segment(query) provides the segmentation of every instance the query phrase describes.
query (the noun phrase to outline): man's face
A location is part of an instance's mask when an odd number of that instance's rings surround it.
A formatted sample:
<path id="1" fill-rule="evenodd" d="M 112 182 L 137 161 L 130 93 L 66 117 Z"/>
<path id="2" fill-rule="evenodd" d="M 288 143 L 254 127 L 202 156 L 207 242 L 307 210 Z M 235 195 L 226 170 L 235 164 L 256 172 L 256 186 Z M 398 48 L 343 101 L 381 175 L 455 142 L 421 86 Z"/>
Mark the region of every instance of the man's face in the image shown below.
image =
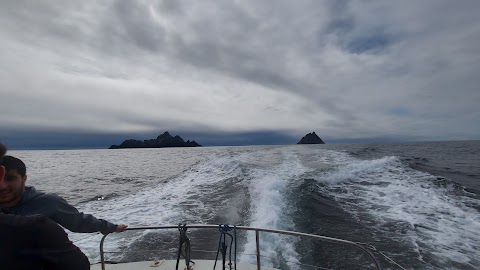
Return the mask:
<path id="1" fill-rule="evenodd" d="M 22 177 L 16 170 L 10 170 L 6 172 L 4 177 L 0 179 L 0 207 L 12 207 L 16 205 L 20 200 L 24 190 L 27 176 Z M 4 167 L 2 167 L 0 173 L 0 178 L 3 174 Z"/>

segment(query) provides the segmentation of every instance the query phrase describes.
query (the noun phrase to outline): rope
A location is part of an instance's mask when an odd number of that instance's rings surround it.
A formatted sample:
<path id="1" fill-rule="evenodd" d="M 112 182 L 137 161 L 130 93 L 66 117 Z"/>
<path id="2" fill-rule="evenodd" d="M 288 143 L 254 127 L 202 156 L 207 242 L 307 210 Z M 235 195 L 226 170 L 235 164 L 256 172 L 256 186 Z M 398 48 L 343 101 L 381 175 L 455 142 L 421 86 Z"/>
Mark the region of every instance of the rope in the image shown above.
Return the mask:
<path id="1" fill-rule="evenodd" d="M 236 269 L 237 255 L 236 257 L 237 253 L 237 240 L 236 225 L 234 225 L 234 230 L 233 228 L 234 236 L 234 246 L 235 244 L 234 251 L 234 264 L 235 262 L 234 270 L 238 270 Z"/>
<path id="2" fill-rule="evenodd" d="M 224 241 L 223 243 L 222 240 L 222 236 L 223 234 L 221 225 L 219 225 L 220 236 L 218 245 L 217 250 L 214 266 L 214 270 L 216 269 L 217 259 L 218 261 L 218 255 L 220 251 L 221 248 L 223 252 Z M 224 264 L 223 262 L 222 270 L 224 270 L 225 269 Z"/>
<path id="3" fill-rule="evenodd" d="M 222 255 L 222 270 L 225 270 L 226 254 L 228 247 L 228 242 L 226 237 L 227 235 L 230 237 L 229 256 L 229 269 L 232 270 L 232 246 L 234 246 L 234 265 L 235 263 L 234 269 L 236 270 L 236 255 L 237 251 L 236 236 L 236 226 L 233 226 L 234 234 L 234 236 L 227 232 L 233 229 L 227 224 L 220 224 L 219 227 L 220 234 L 218 248 L 217 247 L 217 252 L 213 269 L 216 269 L 216 265 L 218 260 L 218 254 L 221 253 Z"/>
<path id="4" fill-rule="evenodd" d="M 185 222 L 183 225 L 181 224 L 178 225 L 179 235 L 179 247 L 177 256 L 176 269 L 177 270 L 178 270 L 180 258 L 182 255 L 185 259 L 186 270 L 190 270 L 191 269 L 190 264 L 191 261 L 193 265 L 195 263 L 190 259 L 191 245 L 190 240 L 187 236 L 186 234 L 187 228 Z M 185 243 L 185 254 L 183 254 L 182 249 L 182 247 Z"/>

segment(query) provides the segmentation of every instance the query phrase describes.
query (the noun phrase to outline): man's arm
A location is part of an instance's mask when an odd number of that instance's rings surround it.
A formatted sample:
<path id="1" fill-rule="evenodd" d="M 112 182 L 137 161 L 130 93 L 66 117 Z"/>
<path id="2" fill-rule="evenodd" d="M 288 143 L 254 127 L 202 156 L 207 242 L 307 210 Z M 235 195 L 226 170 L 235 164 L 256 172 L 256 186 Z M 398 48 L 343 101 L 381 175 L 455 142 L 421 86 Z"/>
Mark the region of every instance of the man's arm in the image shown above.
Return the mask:
<path id="1" fill-rule="evenodd" d="M 119 225 L 114 224 L 102 219 L 98 219 L 91 215 L 80 212 L 73 206 L 69 204 L 62 198 L 58 196 L 54 195 L 48 195 L 52 198 L 49 199 L 55 200 L 55 204 L 51 205 L 56 209 L 53 209 L 51 219 L 69 230 L 73 232 L 87 233 L 94 232 L 100 232 L 104 234 L 115 232 L 120 232 L 126 230 L 126 225 L 121 224 Z"/>

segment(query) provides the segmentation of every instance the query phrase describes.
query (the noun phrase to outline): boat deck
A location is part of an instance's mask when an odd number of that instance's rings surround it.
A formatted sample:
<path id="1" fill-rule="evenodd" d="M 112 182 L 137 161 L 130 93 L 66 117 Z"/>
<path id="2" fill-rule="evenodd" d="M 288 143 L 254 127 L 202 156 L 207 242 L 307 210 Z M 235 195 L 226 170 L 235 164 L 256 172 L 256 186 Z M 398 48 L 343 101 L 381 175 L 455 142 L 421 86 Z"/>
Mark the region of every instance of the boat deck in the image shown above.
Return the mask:
<path id="1" fill-rule="evenodd" d="M 176 265 L 176 260 L 159 260 L 157 261 L 144 261 L 127 263 L 111 264 L 106 264 L 106 270 L 144 270 L 142 269 L 149 270 L 170 270 L 175 269 Z M 191 264 L 190 270 L 212 270 L 215 262 L 214 260 L 194 260 L 195 264 Z M 256 270 L 258 266 L 251 264 L 241 263 L 237 263 L 237 270 Z M 91 266 L 91 270 L 101 270 L 101 264 L 99 263 Z M 179 269 L 182 270 L 186 269 L 184 260 L 180 260 Z M 261 269 L 270 270 L 279 270 L 276 268 L 266 267 L 262 266 Z M 217 264 L 216 269 L 222 269 L 220 260 Z M 225 269 L 229 269 L 228 265 L 226 265 Z"/>
<path id="2" fill-rule="evenodd" d="M 230 226 L 226 224 L 215 225 L 195 224 L 192 225 L 181 224 L 177 225 L 170 225 L 143 227 L 128 228 L 127 230 L 138 231 L 152 230 L 175 229 L 179 230 L 180 247 L 188 258 L 190 255 L 190 239 L 186 236 L 188 228 L 197 229 L 217 229 L 223 238 L 223 247 L 236 245 L 236 230 L 250 231 L 254 232 L 256 249 L 255 253 L 256 257 L 256 264 L 236 263 L 236 270 L 258 270 L 262 269 L 271 270 L 280 270 L 277 268 L 262 266 L 260 247 L 260 232 L 279 234 L 308 238 L 330 243 L 353 247 L 360 250 L 372 259 L 372 268 L 379 270 L 381 269 L 380 264 L 372 253 L 367 245 L 346 240 L 298 232 L 272 229 L 268 229 L 240 226 Z M 100 257 L 102 262 L 105 262 L 103 269 L 101 263 L 92 265 L 90 269 L 97 270 L 103 270 L 152 269 L 163 269 L 176 269 L 176 260 L 157 260 L 122 263 L 106 263 L 105 261 L 104 242 L 108 235 L 104 235 L 100 242 Z M 185 261 L 181 259 L 178 270 L 190 270 L 222 269 L 221 260 L 218 261 L 214 269 L 215 260 L 192 260 L 196 263 L 191 265 L 190 269 L 186 269 Z M 227 264 L 224 269 L 231 269 Z M 312 266 L 316 269 L 321 269 L 321 267 Z M 231 239 L 230 240 L 225 236 L 228 235 Z M 305 264 L 304 266 L 313 267 Z M 297 262 L 298 266 L 302 264 Z"/>

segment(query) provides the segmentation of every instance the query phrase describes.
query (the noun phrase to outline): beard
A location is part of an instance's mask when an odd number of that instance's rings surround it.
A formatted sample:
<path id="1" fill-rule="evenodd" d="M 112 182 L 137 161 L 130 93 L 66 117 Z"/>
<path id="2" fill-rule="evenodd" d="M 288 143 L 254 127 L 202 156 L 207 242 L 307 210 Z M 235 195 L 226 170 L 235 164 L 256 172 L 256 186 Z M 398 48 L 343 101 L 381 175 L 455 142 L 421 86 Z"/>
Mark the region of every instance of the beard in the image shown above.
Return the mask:
<path id="1" fill-rule="evenodd" d="M 24 184 L 18 189 L 1 189 L 0 192 L 0 207 L 11 207 L 15 206 L 17 202 L 21 199 L 24 189 Z"/>

